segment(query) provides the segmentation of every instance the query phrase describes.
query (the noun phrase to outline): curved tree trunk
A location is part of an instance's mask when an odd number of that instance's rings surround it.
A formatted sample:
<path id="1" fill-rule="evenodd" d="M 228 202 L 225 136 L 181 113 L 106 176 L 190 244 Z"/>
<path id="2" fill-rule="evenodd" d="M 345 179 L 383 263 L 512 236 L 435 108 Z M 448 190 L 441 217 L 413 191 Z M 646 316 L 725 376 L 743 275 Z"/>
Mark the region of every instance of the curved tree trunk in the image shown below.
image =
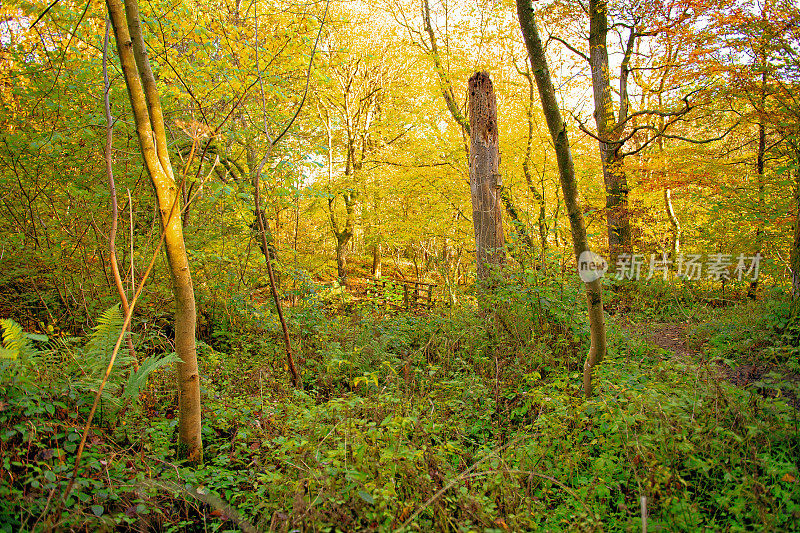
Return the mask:
<path id="1" fill-rule="evenodd" d="M 167 141 L 159 97 L 143 39 L 136 0 L 126 0 L 125 6 L 118 0 L 106 0 L 116 39 L 118 51 L 132 107 L 143 158 L 155 189 L 164 232 L 165 250 L 169 266 L 175 301 L 175 349 L 181 360 L 177 366 L 179 406 L 178 456 L 199 464 L 203 459 L 199 378 L 195 340 L 196 311 L 193 287 L 184 241 L 178 192 L 167 148 Z"/>
<path id="2" fill-rule="evenodd" d="M 585 226 L 579 202 L 573 161 L 565 124 L 561 116 L 534 15 L 532 0 L 517 0 L 517 10 L 521 28 L 541 99 L 543 109 L 555 149 L 564 199 L 570 223 L 576 264 L 578 264 L 581 254 L 588 250 Z M 603 360 L 606 352 L 606 338 L 600 281 L 597 279 L 585 284 L 590 326 L 591 346 L 584 365 L 583 382 L 584 393 L 588 397 L 592 395 L 592 376 L 594 367 Z"/>
<path id="3" fill-rule="evenodd" d="M 109 97 L 110 89 L 110 81 L 108 76 L 107 61 L 110 23 L 107 19 L 106 24 L 103 51 L 104 106 L 106 122 L 106 142 L 104 152 L 104 157 L 106 165 L 106 174 L 109 185 L 111 208 L 111 226 L 109 230 L 109 246 L 110 264 L 114 281 L 120 300 L 124 315 L 128 315 L 130 311 L 129 303 L 120 273 L 116 253 L 116 238 L 118 222 L 118 205 L 116 187 L 113 172 L 113 122 Z M 129 354 L 134 362 L 134 367 L 138 369 L 138 362 L 130 333 L 126 338 Z M 130 332 L 130 325 L 127 330 Z"/>

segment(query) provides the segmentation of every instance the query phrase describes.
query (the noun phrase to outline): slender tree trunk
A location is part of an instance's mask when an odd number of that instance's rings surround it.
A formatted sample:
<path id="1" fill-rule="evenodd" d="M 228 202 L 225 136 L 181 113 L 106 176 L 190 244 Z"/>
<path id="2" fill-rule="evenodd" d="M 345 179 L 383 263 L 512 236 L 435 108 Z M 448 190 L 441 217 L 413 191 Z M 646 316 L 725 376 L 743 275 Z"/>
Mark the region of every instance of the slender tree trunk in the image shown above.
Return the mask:
<path id="1" fill-rule="evenodd" d="M 463 115 L 456 99 L 451 80 L 442 61 L 435 33 L 431 21 L 429 2 L 428 0 L 423 0 L 422 5 L 422 12 L 424 28 L 429 38 L 430 46 L 426 51 L 433 61 L 439 87 L 448 109 L 453 118 L 461 128 L 462 138 L 464 145 L 465 152 L 469 155 L 469 146 L 467 141 L 470 136 L 470 129 L 469 120 Z"/>
<path id="2" fill-rule="evenodd" d="M 521 28 L 538 88 L 543 109 L 555 149 L 559 170 L 561 185 L 570 222 L 576 265 L 582 253 L 588 250 L 584 220 L 578 200 L 578 194 L 573 161 L 565 123 L 561 116 L 534 15 L 533 0 L 517 0 L 517 10 Z M 606 352 L 606 333 L 604 320 L 600 279 L 585 284 L 590 326 L 591 346 L 584 365 L 583 382 L 584 393 L 588 398 L 592 392 L 592 376 L 594 367 L 602 361 Z"/>
<path id="3" fill-rule="evenodd" d="M 757 159 L 756 163 L 758 210 L 757 214 L 758 220 L 755 238 L 755 246 L 754 255 L 762 252 L 764 237 L 765 198 L 764 163 L 766 148 L 766 133 L 763 121 L 758 124 L 759 131 Z M 752 299 L 756 299 L 756 293 L 758 285 L 758 279 L 751 281 L 748 288 L 747 296 Z M 762 106 L 763 104 L 763 93 L 765 89 L 762 84 Z M 766 79 L 766 73 L 764 73 L 763 82 L 765 85 Z"/>
<path id="4" fill-rule="evenodd" d="M 678 219 L 675 213 L 671 198 L 671 189 L 667 186 L 664 190 L 665 207 L 672 229 L 671 258 L 674 263 L 677 264 L 677 258 L 680 251 L 682 232 L 682 228 Z"/>
<path id="5" fill-rule="evenodd" d="M 109 94 L 110 90 L 110 83 L 107 68 L 107 58 L 110 24 L 110 20 L 107 19 L 106 23 L 103 52 L 104 105 L 106 124 L 106 141 L 104 155 L 106 166 L 106 173 L 109 184 L 111 207 L 111 227 L 109 231 L 109 241 L 110 263 L 112 272 L 124 315 L 128 314 L 130 310 L 126 293 L 119 270 L 116 253 L 116 238 L 118 223 L 118 205 L 116 189 L 113 171 L 113 121 L 111 113 Z M 133 361 L 138 370 L 138 363 L 132 339 L 129 333 L 126 337 L 129 354 Z"/>
<path id="6" fill-rule="evenodd" d="M 335 198 L 328 199 L 329 211 L 329 217 L 334 235 L 336 239 L 336 250 L 337 274 L 339 282 L 342 286 L 346 285 L 347 277 L 347 267 L 346 269 L 347 252 L 346 247 L 354 233 L 354 222 L 356 197 L 355 193 L 344 193 L 345 213 L 345 222 L 344 227 L 340 229 L 335 213 Z"/>
<path id="7" fill-rule="evenodd" d="M 534 249 L 533 239 L 528 232 L 526 224 L 521 219 L 514 205 L 508 188 L 502 187 L 500 190 L 500 198 L 511 221 L 511 225 L 516 236 L 516 241 L 521 243 L 532 253 Z M 519 254 L 517 258 L 520 263 L 524 263 L 524 254 Z"/>
<path id="8" fill-rule="evenodd" d="M 796 178 L 794 192 L 794 199 L 796 214 L 794 228 L 794 236 L 793 243 L 790 255 L 790 261 L 792 276 L 792 298 L 794 303 L 793 308 L 793 318 L 796 323 L 800 323 L 800 150 L 796 149 L 795 154 L 797 167 L 795 171 Z"/>
<path id="9" fill-rule="evenodd" d="M 259 235 L 261 242 L 261 246 L 264 251 L 271 291 L 281 325 L 287 357 L 287 363 L 291 376 L 293 386 L 299 389 L 303 389 L 302 378 L 295 363 L 288 329 L 283 312 L 283 307 L 278 294 L 273 266 L 272 248 L 267 242 L 267 229 L 263 211 L 260 206 L 260 169 L 254 173 L 254 200 L 256 215 L 256 223 L 259 231 Z"/>
<path id="10" fill-rule="evenodd" d="M 496 101 L 491 80 L 487 72 L 477 72 L 469 80 L 469 111 L 471 138 L 470 163 L 470 181 L 475 237 L 478 281 L 486 281 L 489 277 L 491 268 L 505 264 L 504 242 L 500 191 L 502 183 L 499 171 L 499 146 Z"/>
<path id="11" fill-rule="evenodd" d="M 549 230 L 546 219 L 545 188 L 545 174 L 543 168 L 540 179 L 541 191 L 541 196 L 539 200 L 539 212 L 537 220 L 541 244 L 540 264 L 544 266 L 547 254 L 548 244 L 548 236 Z"/>
<path id="12" fill-rule="evenodd" d="M 522 73 L 528 83 L 529 90 L 527 112 L 527 124 L 528 128 L 525 155 L 523 162 L 523 172 L 529 191 L 536 201 L 539 208 L 538 212 L 537 223 L 541 249 L 541 261 L 543 262 L 546 255 L 548 230 L 546 220 L 545 185 L 543 169 L 540 181 L 541 191 L 539 191 L 533 179 L 534 168 L 533 161 L 533 141 L 536 133 L 535 128 L 534 101 L 535 103 L 535 82 L 528 68 Z"/>
<path id="13" fill-rule="evenodd" d="M 177 366 L 179 401 L 178 456 L 192 463 L 200 463 L 203 459 L 199 378 L 195 340 L 196 311 L 193 287 L 183 235 L 181 217 L 181 208 L 178 202 L 179 187 L 175 180 L 167 146 L 167 141 L 159 97 L 144 43 L 136 0 L 126 0 L 124 7 L 120 0 L 106 0 L 117 43 L 117 47 L 135 120 L 137 132 L 145 164 L 154 186 L 165 238 L 165 250 L 169 266 L 175 301 L 175 349 L 181 360 Z"/>
<path id="14" fill-rule="evenodd" d="M 441 256 L 442 271 L 448 298 L 449 305 L 454 305 L 456 301 L 455 285 L 457 285 L 457 265 L 454 265 L 456 257 L 456 251 L 450 246 L 448 238 L 445 238 Z"/>
<path id="15" fill-rule="evenodd" d="M 559 193 L 559 188 L 557 187 L 555 188 L 556 200 L 556 207 L 554 211 L 553 220 L 553 224 L 554 244 L 557 249 L 560 245 L 560 233 L 559 220 L 561 205 L 561 197 Z"/>
<path id="16" fill-rule="evenodd" d="M 381 243 L 375 243 L 372 247 L 373 257 L 372 268 L 372 272 L 373 278 L 380 278 L 382 274 L 382 264 Z"/>
<path id="17" fill-rule="evenodd" d="M 628 211 L 628 187 L 619 140 L 620 128 L 616 122 L 611 92 L 609 63 L 607 47 L 608 18 L 608 9 L 607 0 L 589 0 L 590 28 L 590 58 L 596 122 L 601 156 L 606 194 L 606 210 L 610 263 L 614 266 L 618 254 L 630 250 L 631 240 L 630 222 Z M 620 124 L 624 121 L 623 106 L 626 110 L 626 94 L 621 94 Z"/>

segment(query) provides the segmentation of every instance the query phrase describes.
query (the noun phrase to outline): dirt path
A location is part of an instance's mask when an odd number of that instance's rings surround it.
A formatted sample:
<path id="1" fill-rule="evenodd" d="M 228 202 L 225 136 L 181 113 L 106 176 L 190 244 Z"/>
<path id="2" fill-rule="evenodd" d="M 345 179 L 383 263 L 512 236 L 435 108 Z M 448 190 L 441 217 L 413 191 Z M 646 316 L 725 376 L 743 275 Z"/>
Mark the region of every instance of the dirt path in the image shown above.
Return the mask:
<path id="1" fill-rule="evenodd" d="M 640 338 L 644 338 L 651 343 L 668 352 L 680 357 L 697 356 L 697 351 L 691 348 L 687 342 L 686 336 L 688 327 L 686 323 L 673 323 L 645 322 L 639 323 L 623 322 L 622 326 L 627 332 Z"/>
<path id="2" fill-rule="evenodd" d="M 775 376 L 768 380 L 771 386 L 759 388 L 759 393 L 766 397 L 775 397 L 778 388 L 796 410 L 800 410 L 800 399 L 797 392 L 800 385 L 800 375 L 782 368 L 764 363 L 741 364 L 734 367 L 730 367 L 721 362 L 716 362 L 719 379 L 744 388 L 764 379 L 768 372 L 774 372 Z M 687 323 L 642 323 L 634 326 L 631 331 L 644 336 L 655 345 L 682 358 L 696 358 L 702 354 L 688 345 L 687 338 Z"/>
<path id="3" fill-rule="evenodd" d="M 690 356 L 697 352 L 689 348 L 686 338 L 686 333 L 687 325 L 679 323 L 651 323 L 643 325 L 646 329 L 645 333 L 650 341 L 661 348 L 682 357 Z"/>

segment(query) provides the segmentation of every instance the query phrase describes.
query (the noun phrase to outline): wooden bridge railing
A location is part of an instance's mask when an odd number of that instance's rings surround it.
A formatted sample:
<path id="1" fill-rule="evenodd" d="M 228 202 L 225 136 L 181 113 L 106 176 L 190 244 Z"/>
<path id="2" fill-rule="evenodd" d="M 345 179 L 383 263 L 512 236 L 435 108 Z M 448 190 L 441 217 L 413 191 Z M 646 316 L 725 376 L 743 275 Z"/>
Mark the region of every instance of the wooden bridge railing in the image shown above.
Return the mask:
<path id="1" fill-rule="evenodd" d="M 414 281 L 379 279 L 372 279 L 367 291 L 368 295 L 380 303 L 399 308 L 411 309 L 416 308 L 432 308 L 435 301 L 434 296 L 434 291 L 436 284 Z"/>

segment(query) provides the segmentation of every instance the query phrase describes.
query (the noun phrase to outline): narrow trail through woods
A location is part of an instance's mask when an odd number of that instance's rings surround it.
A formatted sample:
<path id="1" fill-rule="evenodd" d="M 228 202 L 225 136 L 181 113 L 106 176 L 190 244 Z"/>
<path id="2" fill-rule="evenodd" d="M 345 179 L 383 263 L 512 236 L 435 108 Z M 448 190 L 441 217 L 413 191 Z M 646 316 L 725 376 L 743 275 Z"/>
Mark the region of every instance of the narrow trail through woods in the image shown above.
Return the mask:
<path id="1" fill-rule="evenodd" d="M 780 388 L 780 393 L 789 398 L 789 403 L 796 409 L 800 410 L 800 398 L 796 390 L 800 384 L 800 375 L 782 367 L 773 365 L 767 362 L 755 362 L 730 366 L 718 361 L 715 365 L 718 372 L 718 379 L 726 381 L 738 387 L 745 388 L 757 384 L 766 378 L 771 385 L 766 388 L 758 387 L 759 393 L 766 396 L 775 396 L 776 390 Z M 703 359 L 703 354 L 689 345 L 687 338 L 688 323 L 662 323 L 655 322 L 636 324 L 631 331 L 646 336 L 649 342 L 670 353 L 683 358 L 690 358 L 697 362 Z M 772 372 L 772 377 L 766 377 Z M 781 381 L 785 385 L 778 385 Z"/>
<path id="2" fill-rule="evenodd" d="M 696 351 L 689 348 L 686 337 L 686 333 L 687 325 L 679 323 L 651 323 L 646 326 L 648 339 L 654 344 L 663 349 L 676 355 L 684 357 L 696 354 Z"/>

